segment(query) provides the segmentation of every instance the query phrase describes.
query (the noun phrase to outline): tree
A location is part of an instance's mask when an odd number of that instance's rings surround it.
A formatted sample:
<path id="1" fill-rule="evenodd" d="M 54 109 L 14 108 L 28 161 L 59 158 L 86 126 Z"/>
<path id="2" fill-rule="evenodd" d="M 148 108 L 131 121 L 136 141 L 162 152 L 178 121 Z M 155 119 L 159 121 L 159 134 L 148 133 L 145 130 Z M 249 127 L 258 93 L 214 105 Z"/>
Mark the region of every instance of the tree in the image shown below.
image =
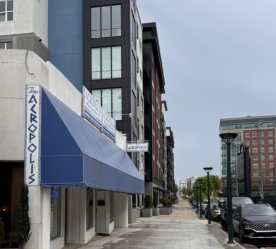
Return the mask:
<path id="1" fill-rule="evenodd" d="M 202 196 L 202 200 L 207 199 L 208 197 L 207 189 L 208 190 L 207 176 L 203 176 L 205 177 L 198 177 L 195 181 L 192 192 L 193 198 L 195 199 L 199 198 L 198 193 L 199 185 L 200 180 L 201 182 Z M 220 178 L 217 176 L 211 175 L 210 178 L 210 189 L 211 199 L 218 197 L 218 194 L 220 190 Z"/>

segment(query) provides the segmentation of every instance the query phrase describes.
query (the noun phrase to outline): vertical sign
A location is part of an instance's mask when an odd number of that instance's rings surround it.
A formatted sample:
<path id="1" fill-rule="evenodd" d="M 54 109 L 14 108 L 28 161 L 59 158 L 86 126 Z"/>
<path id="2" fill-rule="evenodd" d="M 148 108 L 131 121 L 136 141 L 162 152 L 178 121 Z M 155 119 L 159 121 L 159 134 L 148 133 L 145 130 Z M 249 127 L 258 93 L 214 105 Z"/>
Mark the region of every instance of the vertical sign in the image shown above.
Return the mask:
<path id="1" fill-rule="evenodd" d="M 26 104 L 26 109 L 25 111 L 26 115 L 25 148 L 25 181 L 26 185 L 31 186 L 36 186 L 40 185 L 40 133 L 41 121 L 40 117 L 41 109 L 41 105 L 40 101 L 41 91 L 40 87 L 36 85 L 26 85 L 26 99 L 25 97 Z"/>

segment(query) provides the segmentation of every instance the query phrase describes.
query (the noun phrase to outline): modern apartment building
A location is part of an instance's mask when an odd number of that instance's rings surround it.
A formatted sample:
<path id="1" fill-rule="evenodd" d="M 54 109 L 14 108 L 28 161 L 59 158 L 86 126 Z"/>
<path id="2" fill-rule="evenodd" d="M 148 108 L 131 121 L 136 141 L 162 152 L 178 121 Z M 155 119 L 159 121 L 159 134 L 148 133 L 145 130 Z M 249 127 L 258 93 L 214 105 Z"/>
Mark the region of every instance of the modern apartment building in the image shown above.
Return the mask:
<path id="1" fill-rule="evenodd" d="M 116 228 L 128 226 L 129 210 L 129 196 L 144 194 L 143 155 L 131 154 L 133 162 L 125 151 L 127 141 L 122 133 L 126 134 L 128 140 L 143 140 L 143 95 L 142 70 L 142 55 L 140 43 L 142 43 L 142 31 L 138 14 L 134 1 L 97 1 L 100 6 L 95 6 L 96 1 L 56 0 L 41 1 L 33 0 L 0 0 L 0 120 L 0 182 L 2 190 L 0 194 L 0 227 L 6 241 L 10 239 L 16 225 L 15 213 L 24 187 L 24 177 L 29 189 L 28 203 L 30 210 L 31 236 L 25 249 L 58 249 L 70 244 L 86 244 L 96 233 L 109 234 Z M 104 111 L 97 106 L 97 110 L 101 115 L 100 129 L 96 127 L 97 116 L 93 105 L 92 110 L 84 104 L 92 93 L 96 96 Z M 87 107 L 90 111 L 88 117 L 83 115 Z M 121 132 L 115 129 L 113 119 L 117 120 L 117 127 Z M 104 135 L 111 129 L 112 138 Z M 88 93 L 82 94 L 84 86 L 88 89 Z M 135 35 L 128 41 L 129 35 L 135 31 Z"/>
<path id="2" fill-rule="evenodd" d="M 166 129 L 167 145 L 167 194 L 172 197 L 174 193 L 175 188 L 174 169 L 174 137 L 173 132 L 171 127 L 167 127 Z M 192 184 L 190 180 L 190 185 L 192 185 Z M 187 183 L 188 185 L 188 182 Z"/>
<path id="3" fill-rule="evenodd" d="M 162 106 L 162 96 L 165 92 L 165 81 L 164 76 L 161 56 L 158 38 L 157 28 L 155 23 L 148 23 L 143 25 L 143 48 L 144 92 L 145 104 L 144 102 L 145 112 L 145 139 L 150 143 L 150 151 L 145 156 L 145 170 L 146 194 L 153 196 L 154 199 L 159 201 L 165 191 L 165 169 L 167 165 L 164 165 L 165 162 L 164 157 L 164 151 L 163 147 L 165 135 L 164 134 L 165 130 L 164 125 L 164 114 Z"/>
<path id="4" fill-rule="evenodd" d="M 269 198 L 275 196 L 276 184 L 276 177 L 275 142 L 276 120 L 276 116 L 260 116 L 254 117 L 248 116 L 250 117 L 233 118 L 221 119 L 220 124 L 220 132 L 231 131 L 238 133 L 239 135 L 233 144 L 231 150 L 232 171 L 234 180 L 233 189 L 234 187 L 234 193 L 238 193 L 237 185 L 238 187 L 238 153 L 242 144 L 248 145 L 251 161 L 251 192 L 252 196 Z M 222 175 L 226 177 L 226 146 L 222 143 L 222 153 L 221 157 L 222 163 Z"/>
<path id="5" fill-rule="evenodd" d="M 143 67 L 142 44 L 142 25 L 138 9 L 136 5 L 136 0 L 111 0 L 107 1 L 97 0 L 91 0 L 89 1 L 84 1 L 84 57 L 84 83 L 86 87 L 101 104 L 105 111 L 111 115 L 116 121 L 118 130 L 125 134 L 128 142 L 144 142 L 144 110 L 143 87 Z M 144 153 L 132 153 L 131 157 L 140 173 L 144 175 Z M 134 213 L 141 202 L 142 196 L 133 196 L 129 203 L 133 203 Z M 134 216 L 130 212 L 130 217 Z"/>
<path id="6" fill-rule="evenodd" d="M 88 90 L 92 92 L 107 112 L 117 120 L 117 129 L 126 134 L 128 141 L 144 141 L 144 127 L 143 72 L 142 41 L 142 25 L 137 6 L 135 0 L 110 0 L 106 1 L 98 0 L 85 1 L 84 10 L 84 65 L 84 83 Z M 144 171 L 144 159 L 142 154 L 133 153 L 132 158 L 139 170 Z"/>

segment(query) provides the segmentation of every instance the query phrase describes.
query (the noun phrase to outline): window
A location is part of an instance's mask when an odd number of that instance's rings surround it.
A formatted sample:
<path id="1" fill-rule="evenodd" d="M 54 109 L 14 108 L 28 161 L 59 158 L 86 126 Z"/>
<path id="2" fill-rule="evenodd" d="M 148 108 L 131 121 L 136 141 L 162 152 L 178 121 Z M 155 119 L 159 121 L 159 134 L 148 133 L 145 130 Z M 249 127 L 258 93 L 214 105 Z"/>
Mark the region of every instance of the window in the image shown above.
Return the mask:
<path id="1" fill-rule="evenodd" d="M 10 41 L 6 41 L 4 42 L 0 41 L 0 49 L 12 49 L 12 42 Z"/>
<path id="2" fill-rule="evenodd" d="M 131 68 L 132 67 L 131 73 L 132 83 L 135 88 L 136 88 L 137 79 L 136 70 L 137 65 L 136 64 L 136 59 L 133 53 L 132 54 Z"/>
<path id="3" fill-rule="evenodd" d="M 107 47 L 103 48 L 92 48 L 91 51 L 91 62 L 92 76 L 92 80 L 108 79 L 115 78 L 121 78 L 122 73 L 121 48 L 122 47 Z"/>
<path id="4" fill-rule="evenodd" d="M 268 131 L 268 135 L 269 137 L 273 137 L 273 131 Z"/>
<path id="5" fill-rule="evenodd" d="M 121 120 L 122 118 L 122 89 L 120 88 L 116 88 L 112 89 L 107 89 L 93 90 L 92 94 L 98 101 L 106 112 L 110 114 L 115 120 Z"/>
<path id="6" fill-rule="evenodd" d="M 88 230 L 93 227 L 93 207 L 94 203 L 93 198 L 93 190 L 89 188 L 88 187 L 86 194 L 87 199 L 86 204 L 86 229 Z"/>
<path id="7" fill-rule="evenodd" d="M 51 226 L 50 233 L 51 240 L 53 240 L 61 236 L 61 190 L 59 189 L 51 189 L 51 221 L 50 228 Z"/>
<path id="8" fill-rule="evenodd" d="M 13 0 L 0 0 L 0 22 L 14 21 L 13 20 Z"/>
<path id="9" fill-rule="evenodd" d="M 121 36 L 121 6 L 119 5 L 114 5 L 116 6 L 112 6 L 112 36 Z"/>
<path id="10" fill-rule="evenodd" d="M 113 5 L 115 6 L 111 6 L 99 7 L 91 8 L 91 37 L 94 38 L 101 38 L 115 36 L 121 36 L 121 5 Z"/>
<path id="11" fill-rule="evenodd" d="M 256 131 L 252 131 L 252 136 L 253 138 L 257 137 L 257 132 Z"/>
<path id="12" fill-rule="evenodd" d="M 274 151 L 274 147 L 270 146 L 269 149 L 269 153 L 273 153 Z"/>
<path id="13" fill-rule="evenodd" d="M 258 153 L 258 148 L 254 147 L 256 148 L 252 148 L 252 153 Z"/>
<path id="14" fill-rule="evenodd" d="M 269 145 L 273 145 L 273 139 L 269 139 L 268 142 Z"/>
<path id="15" fill-rule="evenodd" d="M 274 155 L 272 154 L 269 155 L 269 160 L 272 161 L 274 160 Z"/>
<path id="16" fill-rule="evenodd" d="M 133 13 L 132 12 L 131 26 L 132 24 L 131 31 L 132 31 L 131 35 L 132 39 L 132 43 L 135 49 L 136 49 L 136 40 L 137 38 L 136 31 L 137 33 L 136 24 L 135 18 Z"/>
<path id="17" fill-rule="evenodd" d="M 245 137 L 246 138 L 250 138 L 250 132 L 245 132 L 244 138 Z"/>

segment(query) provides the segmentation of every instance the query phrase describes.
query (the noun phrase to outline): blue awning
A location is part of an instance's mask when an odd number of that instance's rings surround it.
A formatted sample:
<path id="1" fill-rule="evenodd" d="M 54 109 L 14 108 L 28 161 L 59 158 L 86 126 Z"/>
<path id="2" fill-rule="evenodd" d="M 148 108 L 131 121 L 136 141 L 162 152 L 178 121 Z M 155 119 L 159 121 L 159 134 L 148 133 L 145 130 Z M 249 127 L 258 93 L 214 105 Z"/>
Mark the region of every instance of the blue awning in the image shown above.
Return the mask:
<path id="1" fill-rule="evenodd" d="M 43 89 L 42 93 L 41 148 L 41 185 L 46 187 L 69 186 L 78 186 L 89 187 L 104 190 L 128 193 L 144 193 L 144 177 L 141 176 L 126 152 L 122 151 L 119 147 L 102 134 L 81 117 L 75 113 L 48 91 Z"/>

